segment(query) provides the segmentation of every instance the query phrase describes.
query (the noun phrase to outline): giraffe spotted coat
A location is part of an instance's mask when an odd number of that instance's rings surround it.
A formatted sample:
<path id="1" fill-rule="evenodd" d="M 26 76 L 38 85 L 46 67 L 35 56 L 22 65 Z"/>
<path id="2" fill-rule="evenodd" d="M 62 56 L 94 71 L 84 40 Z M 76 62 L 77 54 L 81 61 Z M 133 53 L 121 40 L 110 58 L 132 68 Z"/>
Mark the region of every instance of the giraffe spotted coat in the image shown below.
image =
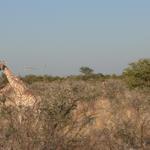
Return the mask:
<path id="1" fill-rule="evenodd" d="M 4 88 L 0 90 L 0 95 L 2 95 L 9 99 L 9 100 L 17 106 L 20 106 L 31 107 L 35 105 L 37 101 L 37 98 L 25 84 L 20 78 L 14 75 L 10 69 L 6 66 L 2 66 L 2 64 L 0 64 L 0 68 L 6 76 L 8 80 L 8 84 Z"/>

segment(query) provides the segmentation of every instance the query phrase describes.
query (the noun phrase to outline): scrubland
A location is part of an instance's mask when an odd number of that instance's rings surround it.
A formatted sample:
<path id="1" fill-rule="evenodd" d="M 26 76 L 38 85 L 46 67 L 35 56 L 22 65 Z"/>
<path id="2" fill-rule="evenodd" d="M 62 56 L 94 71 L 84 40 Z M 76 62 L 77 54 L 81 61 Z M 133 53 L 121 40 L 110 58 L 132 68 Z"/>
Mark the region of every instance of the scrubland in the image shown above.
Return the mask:
<path id="1" fill-rule="evenodd" d="M 131 90 L 126 86 L 122 80 L 118 79 L 94 80 L 86 80 L 67 79 L 50 82 L 51 83 L 41 82 L 36 82 L 30 85 L 30 88 L 40 95 L 42 100 L 38 105 L 39 105 L 36 112 L 27 107 L 26 110 L 22 110 L 23 120 L 20 124 L 18 118 L 19 110 L 13 106 L 5 106 L 2 102 L 0 108 L 1 113 L 0 118 L 0 143 L 1 149 L 7 149 L 44 150 L 62 149 L 66 150 L 79 149 L 86 150 L 90 149 L 101 150 L 127 150 L 131 148 L 136 149 L 149 149 L 150 141 L 150 95 L 148 90 L 143 90 L 137 89 Z"/>
<path id="2" fill-rule="evenodd" d="M 38 81 L 28 84 L 35 94 L 41 96 L 41 101 L 39 102 L 34 110 L 30 108 L 21 108 L 19 109 L 12 105 L 8 106 L 5 105 L 5 97 L 1 98 L 0 109 L 0 149 L 3 150 L 150 150 L 150 95 L 149 88 L 129 88 L 122 78 L 113 77 L 105 78 L 97 78 L 93 78 L 69 77 L 62 79 L 58 78 L 52 81 Z M 19 115 L 22 115 L 22 122 L 19 121 Z"/>

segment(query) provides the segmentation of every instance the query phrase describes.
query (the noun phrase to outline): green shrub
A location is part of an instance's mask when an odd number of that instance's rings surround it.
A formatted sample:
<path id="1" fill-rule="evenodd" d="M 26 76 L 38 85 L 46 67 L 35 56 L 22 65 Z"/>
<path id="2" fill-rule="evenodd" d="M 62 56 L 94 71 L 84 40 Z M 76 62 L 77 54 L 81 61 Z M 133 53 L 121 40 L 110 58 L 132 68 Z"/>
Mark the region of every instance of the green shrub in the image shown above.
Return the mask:
<path id="1" fill-rule="evenodd" d="M 138 87 L 142 88 L 146 87 L 150 88 L 150 59 L 142 59 L 136 62 L 134 62 L 128 65 L 130 66 L 124 70 L 123 75 L 125 77 L 125 81 L 126 81 L 130 88 L 134 88 Z"/>
<path id="2" fill-rule="evenodd" d="M 26 75 L 25 77 L 21 77 L 23 81 L 29 84 L 31 84 L 35 82 L 50 82 L 58 80 L 63 80 L 63 78 L 61 77 L 55 76 L 55 77 L 47 75 L 40 76 L 34 75 Z"/>

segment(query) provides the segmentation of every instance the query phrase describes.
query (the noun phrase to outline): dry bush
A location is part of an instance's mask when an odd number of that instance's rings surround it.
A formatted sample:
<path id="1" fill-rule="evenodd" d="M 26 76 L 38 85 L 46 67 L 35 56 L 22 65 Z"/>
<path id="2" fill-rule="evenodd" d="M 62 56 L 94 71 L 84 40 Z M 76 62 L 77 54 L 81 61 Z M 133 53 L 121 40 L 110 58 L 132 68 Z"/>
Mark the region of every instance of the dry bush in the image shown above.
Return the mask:
<path id="1" fill-rule="evenodd" d="M 36 110 L 29 108 L 19 108 L 12 106 L 6 106 L 3 99 L 1 99 L 0 108 L 0 145 L 2 150 L 12 149 L 13 150 L 82 150 L 102 150 L 118 150 L 139 149 L 148 149 L 150 141 L 150 94 L 140 90 L 134 90 L 130 91 L 121 80 L 113 79 L 103 81 L 87 81 L 70 79 L 66 80 L 56 81 L 49 83 L 38 82 L 34 83 L 30 86 L 35 92 L 41 96 L 41 101 L 36 108 Z M 20 117 L 21 115 L 22 121 L 20 122 Z M 103 123 L 103 126 L 99 125 Z"/>

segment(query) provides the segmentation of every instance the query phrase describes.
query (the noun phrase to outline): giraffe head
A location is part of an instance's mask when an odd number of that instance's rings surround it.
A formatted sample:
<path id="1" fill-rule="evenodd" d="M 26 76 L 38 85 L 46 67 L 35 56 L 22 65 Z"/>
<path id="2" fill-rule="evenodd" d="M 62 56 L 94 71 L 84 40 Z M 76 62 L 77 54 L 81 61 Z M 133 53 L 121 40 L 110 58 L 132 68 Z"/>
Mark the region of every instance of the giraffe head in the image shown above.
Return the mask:
<path id="1" fill-rule="evenodd" d="M 6 67 L 5 63 L 2 61 L 0 61 L 0 71 L 5 69 Z"/>

